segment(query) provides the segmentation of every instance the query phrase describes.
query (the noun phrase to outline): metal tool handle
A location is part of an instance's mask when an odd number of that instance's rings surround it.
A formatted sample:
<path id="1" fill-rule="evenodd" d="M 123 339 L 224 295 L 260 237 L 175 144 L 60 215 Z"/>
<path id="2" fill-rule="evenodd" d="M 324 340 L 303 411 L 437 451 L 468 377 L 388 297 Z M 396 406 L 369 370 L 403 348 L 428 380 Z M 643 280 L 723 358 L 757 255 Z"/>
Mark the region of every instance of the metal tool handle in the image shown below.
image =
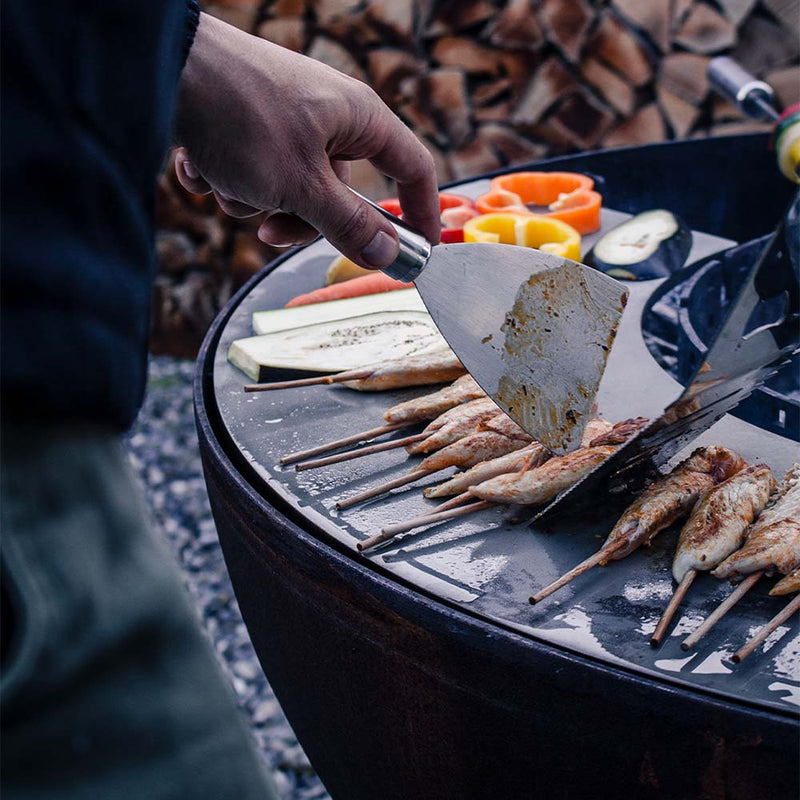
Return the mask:
<path id="1" fill-rule="evenodd" d="M 724 97 L 734 103 L 742 112 L 751 117 L 777 120 L 779 115 L 775 107 L 775 94 L 771 87 L 748 72 L 735 60 L 726 56 L 719 56 L 710 62 L 708 68 L 708 77 L 715 90 Z"/>
<path id="2" fill-rule="evenodd" d="M 400 248 L 397 259 L 382 270 L 391 277 L 404 282 L 413 282 L 418 277 L 430 258 L 432 246 L 428 240 L 420 233 L 375 203 L 349 187 L 354 194 L 377 211 L 392 224 L 398 236 Z"/>

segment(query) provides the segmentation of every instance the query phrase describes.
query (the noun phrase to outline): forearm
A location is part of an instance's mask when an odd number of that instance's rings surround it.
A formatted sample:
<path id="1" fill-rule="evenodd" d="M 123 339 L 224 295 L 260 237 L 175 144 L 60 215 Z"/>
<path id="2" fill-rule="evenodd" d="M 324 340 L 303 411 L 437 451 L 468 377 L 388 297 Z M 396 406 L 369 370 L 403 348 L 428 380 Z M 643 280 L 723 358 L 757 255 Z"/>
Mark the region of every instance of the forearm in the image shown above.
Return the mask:
<path id="1" fill-rule="evenodd" d="M 387 221 L 346 189 L 349 160 L 367 158 L 380 170 L 396 180 L 406 220 L 424 232 L 432 241 L 438 241 L 439 227 L 435 172 L 430 154 L 366 85 L 304 56 L 242 32 L 203 13 L 180 82 L 175 121 L 176 140 L 187 151 L 180 160 L 179 178 L 191 192 L 214 191 L 224 210 L 239 217 L 264 210 L 267 216 L 260 231 L 296 230 L 312 225 L 349 257 L 370 268 L 388 265 L 397 253 L 396 235 Z"/>

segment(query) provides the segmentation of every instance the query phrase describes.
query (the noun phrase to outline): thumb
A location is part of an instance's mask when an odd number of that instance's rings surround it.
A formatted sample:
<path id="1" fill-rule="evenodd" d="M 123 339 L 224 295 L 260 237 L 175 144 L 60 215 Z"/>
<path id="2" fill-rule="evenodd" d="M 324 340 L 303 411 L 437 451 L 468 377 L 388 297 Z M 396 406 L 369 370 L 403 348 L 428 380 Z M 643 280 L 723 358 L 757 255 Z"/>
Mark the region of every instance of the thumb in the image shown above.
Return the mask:
<path id="1" fill-rule="evenodd" d="M 320 181 L 320 191 L 304 197 L 297 213 L 311 224 L 338 250 L 349 259 L 369 269 L 380 269 L 392 263 L 398 257 L 399 245 L 397 235 L 391 225 L 381 214 L 355 195 L 338 178 L 331 169 Z"/>

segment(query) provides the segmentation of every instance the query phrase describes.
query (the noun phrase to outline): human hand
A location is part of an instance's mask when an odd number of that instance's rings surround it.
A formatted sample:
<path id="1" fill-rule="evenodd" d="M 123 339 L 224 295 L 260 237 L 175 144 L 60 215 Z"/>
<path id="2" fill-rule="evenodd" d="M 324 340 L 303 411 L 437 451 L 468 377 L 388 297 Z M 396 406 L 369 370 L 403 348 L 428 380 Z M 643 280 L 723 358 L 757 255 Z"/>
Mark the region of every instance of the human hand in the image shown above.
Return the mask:
<path id="1" fill-rule="evenodd" d="M 397 236 L 390 223 L 345 187 L 349 176 L 349 161 L 365 158 L 396 182 L 405 221 L 435 243 L 439 241 L 440 226 L 436 176 L 433 161 L 427 150 L 368 86 L 318 62 L 238 30 L 204 13 L 181 78 L 176 114 L 176 135 L 180 148 L 175 158 L 178 179 L 188 191 L 204 195 L 212 191 L 224 212 L 240 218 L 265 213 L 257 235 L 267 244 L 287 246 L 309 242 L 320 232 L 344 255 L 368 269 L 387 266 L 398 256 Z"/>

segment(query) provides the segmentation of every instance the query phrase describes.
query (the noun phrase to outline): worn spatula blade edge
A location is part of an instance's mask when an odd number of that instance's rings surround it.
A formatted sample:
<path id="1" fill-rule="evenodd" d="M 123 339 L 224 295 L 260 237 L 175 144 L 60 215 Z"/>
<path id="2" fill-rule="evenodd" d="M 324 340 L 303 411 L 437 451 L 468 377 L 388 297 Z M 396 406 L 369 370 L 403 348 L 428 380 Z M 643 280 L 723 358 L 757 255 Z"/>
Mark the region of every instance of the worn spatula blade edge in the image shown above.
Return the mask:
<path id="1" fill-rule="evenodd" d="M 627 301 L 628 289 L 610 277 L 568 259 L 526 247 L 490 243 L 437 245 L 429 262 L 415 282 L 432 318 L 464 366 L 493 400 L 527 432 L 555 452 L 564 452 L 577 442 L 591 414 L 593 403 Z M 486 270 L 497 269 L 497 280 L 487 281 Z"/>

